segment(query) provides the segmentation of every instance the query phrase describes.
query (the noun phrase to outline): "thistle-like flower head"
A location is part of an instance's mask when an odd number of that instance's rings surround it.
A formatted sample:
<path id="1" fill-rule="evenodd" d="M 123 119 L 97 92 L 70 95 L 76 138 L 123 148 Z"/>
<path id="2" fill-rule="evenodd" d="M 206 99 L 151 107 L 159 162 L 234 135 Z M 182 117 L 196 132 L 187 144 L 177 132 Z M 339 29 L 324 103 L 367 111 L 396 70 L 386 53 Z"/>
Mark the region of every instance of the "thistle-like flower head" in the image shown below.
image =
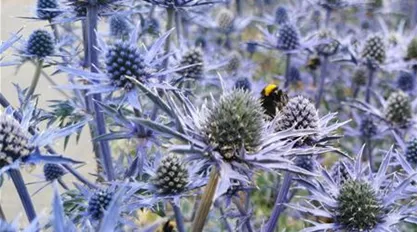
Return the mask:
<path id="1" fill-rule="evenodd" d="M 166 195 L 171 195 L 180 193 L 184 191 L 189 183 L 189 175 L 188 170 L 185 165 L 181 159 L 178 155 L 168 155 L 163 157 L 156 171 L 156 175 L 152 178 L 152 182 L 159 194 Z"/>
<path id="2" fill-rule="evenodd" d="M 359 130 L 361 134 L 364 138 L 371 138 L 377 135 L 378 131 L 378 129 L 374 119 L 370 116 L 366 116 L 361 120 Z"/>
<path id="3" fill-rule="evenodd" d="M 104 213 L 107 209 L 110 204 L 111 200 L 112 202 L 113 193 L 111 190 L 107 189 L 99 189 L 94 192 L 90 198 L 88 202 L 88 212 L 92 219 L 97 220 L 101 219 L 103 217 Z"/>
<path id="4" fill-rule="evenodd" d="M 305 129 L 317 129 L 319 125 L 319 120 L 318 113 L 314 105 L 306 98 L 302 96 L 298 96 L 290 99 L 286 106 L 281 110 L 280 117 L 277 124 L 277 130 L 280 131 L 286 130 L 293 127 L 298 130 Z"/>
<path id="5" fill-rule="evenodd" d="M 397 87 L 401 90 L 405 92 L 409 92 L 414 90 L 416 85 L 416 78 L 412 73 L 406 72 L 401 72 L 397 80 Z"/>
<path id="6" fill-rule="evenodd" d="M 300 38 L 299 33 L 295 26 L 291 24 L 287 23 L 282 25 L 281 25 L 277 33 L 278 38 L 277 43 L 277 48 L 286 51 L 294 50 L 299 48 L 300 44 Z"/>
<path id="7" fill-rule="evenodd" d="M 226 66 L 226 70 L 229 72 L 236 72 L 241 66 L 242 61 L 242 57 L 239 52 L 235 51 L 230 55 L 230 58 Z"/>
<path id="8" fill-rule="evenodd" d="M 381 223 L 385 214 L 383 204 L 377 195 L 377 194 L 370 183 L 359 181 L 361 180 L 348 180 L 342 184 L 337 199 L 336 219 L 341 225 L 349 231 L 371 231 L 380 223 Z"/>
<path id="9" fill-rule="evenodd" d="M 373 66 L 384 63 L 384 62 L 386 58 L 386 50 L 383 38 L 382 37 L 377 35 L 372 35 L 374 36 L 369 37 L 366 41 L 362 51 L 362 57 L 365 58 L 367 63 L 372 65 Z"/>
<path id="10" fill-rule="evenodd" d="M 232 11 L 231 11 L 226 8 L 222 8 L 218 13 L 216 18 L 216 22 L 218 27 L 221 31 L 225 33 L 229 33 L 233 28 L 234 19 L 235 17 Z"/>
<path id="11" fill-rule="evenodd" d="M 127 37 L 130 33 L 132 29 L 132 27 L 129 21 L 128 22 L 128 18 L 122 15 L 114 15 L 110 17 L 109 21 L 110 35 L 116 38 L 123 38 Z"/>
<path id="12" fill-rule="evenodd" d="M 207 141 L 214 146 L 225 159 L 231 159 L 238 158 L 240 151 L 243 149 L 249 153 L 257 151 L 259 147 L 262 135 L 264 124 L 264 116 L 262 107 L 259 100 L 253 97 L 249 92 L 241 90 L 236 90 L 231 93 L 222 97 L 217 105 L 212 110 L 206 120 L 206 123 L 204 127 L 204 131 Z"/>
<path id="13" fill-rule="evenodd" d="M 353 83 L 354 83 L 358 86 L 364 86 L 367 82 L 367 78 L 368 78 L 366 69 L 362 68 L 359 68 L 354 71 L 352 79 Z"/>
<path id="14" fill-rule="evenodd" d="M 340 44 L 338 40 L 336 40 L 333 32 L 329 30 L 324 29 L 320 31 L 319 31 L 317 35 L 318 39 L 324 42 L 318 44 L 315 48 L 319 55 L 330 56 L 335 55 L 338 51 Z"/>
<path id="15" fill-rule="evenodd" d="M 55 44 L 53 37 L 50 33 L 45 30 L 35 30 L 30 36 L 27 42 L 26 47 L 26 51 L 25 51 L 27 55 L 40 59 L 47 58 L 45 57 L 50 56 L 54 54 Z"/>
<path id="16" fill-rule="evenodd" d="M 146 66 L 143 58 L 139 51 L 136 47 L 125 42 L 117 42 L 107 51 L 106 58 L 106 66 L 107 72 L 111 79 L 114 86 L 128 90 L 130 90 L 133 88 L 133 84 L 130 80 L 125 77 L 133 77 L 139 81 L 143 82 L 148 78 L 148 74 L 146 70 Z"/>
<path id="17" fill-rule="evenodd" d="M 328 219 L 321 221 L 313 222 L 311 226 L 301 231 L 393 231 L 397 231 L 395 226 L 411 215 L 412 211 L 400 204 L 401 200 L 407 197 L 406 194 L 401 194 L 411 182 L 412 177 L 401 179 L 397 178 L 389 173 L 389 168 L 393 163 L 393 154 L 392 149 L 385 154 L 380 166 L 376 172 L 371 171 L 369 165 L 365 166 L 362 162 L 363 147 L 354 161 L 346 160 L 336 166 L 333 170 L 337 170 L 336 175 L 328 173 L 327 170 L 321 167 L 322 176 L 315 181 L 311 179 L 301 179 L 299 183 L 309 190 L 313 194 L 305 198 L 305 204 L 301 205 L 291 204 L 291 207 L 305 213 L 315 216 L 323 217 Z"/>
<path id="18" fill-rule="evenodd" d="M 281 25 L 289 22 L 289 18 L 287 9 L 284 7 L 280 6 L 276 9 L 275 14 L 275 23 L 278 23 L 276 24 Z"/>
<path id="19" fill-rule="evenodd" d="M 408 141 L 407 140 L 405 152 L 405 157 L 408 162 L 413 165 L 417 165 L 417 138 L 413 138 Z"/>
<path id="20" fill-rule="evenodd" d="M 53 181 L 60 178 L 61 177 L 66 173 L 62 166 L 58 165 L 59 164 L 48 163 L 44 165 L 43 170 L 44 176 L 47 181 Z"/>
<path id="21" fill-rule="evenodd" d="M 41 19 L 46 20 L 50 20 L 58 16 L 61 13 L 57 10 L 59 9 L 59 5 L 57 0 L 38 0 L 37 2 L 37 6 L 36 13 L 38 18 Z"/>
<path id="22" fill-rule="evenodd" d="M 405 93 L 401 91 L 397 91 L 390 94 L 389 98 L 387 100 L 387 105 L 385 109 L 385 116 L 388 121 L 399 126 L 406 126 L 410 121 L 412 117 L 411 104 L 409 98 Z"/>
<path id="23" fill-rule="evenodd" d="M 28 134 L 14 118 L 3 113 L 0 117 L 0 168 L 2 168 L 13 163 L 17 160 L 25 159 L 32 152 L 34 148 L 30 145 L 29 140 L 30 136 Z"/>
<path id="24" fill-rule="evenodd" d="M 193 66 L 183 69 L 177 72 L 185 79 L 197 80 L 201 78 L 203 74 L 204 68 L 203 52 L 200 47 L 196 47 L 188 50 L 182 57 L 180 63 L 181 66 L 188 66 L 193 65 Z"/>

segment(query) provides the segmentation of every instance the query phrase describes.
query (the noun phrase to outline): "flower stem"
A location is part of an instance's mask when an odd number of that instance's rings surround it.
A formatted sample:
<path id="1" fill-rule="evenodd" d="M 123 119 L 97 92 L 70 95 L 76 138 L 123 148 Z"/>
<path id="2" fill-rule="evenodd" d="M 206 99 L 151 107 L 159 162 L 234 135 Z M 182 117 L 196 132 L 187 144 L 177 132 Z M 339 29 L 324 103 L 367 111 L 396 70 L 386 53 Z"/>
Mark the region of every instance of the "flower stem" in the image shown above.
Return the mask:
<path id="1" fill-rule="evenodd" d="M 248 215 L 247 210 L 245 208 L 237 198 L 234 198 L 233 201 L 242 217 L 247 217 Z M 247 232 L 253 232 L 253 229 L 250 221 L 249 218 L 245 218 L 245 223 L 244 223 L 246 227 Z"/>
<path id="2" fill-rule="evenodd" d="M 287 199 L 287 195 L 289 191 L 291 184 L 292 178 L 292 174 L 288 172 L 286 172 L 284 178 L 283 183 L 281 187 L 275 202 L 271 217 L 270 218 L 265 227 L 266 227 L 263 231 L 267 232 L 271 232 L 275 231 L 279 217 L 284 208 L 283 204 Z"/>
<path id="3" fill-rule="evenodd" d="M 289 78 L 290 79 L 289 75 L 290 71 L 291 61 L 291 55 L 289 52 L 286 56 L 286 61 L 285 78 L 285 82 L 284 87 L 286 90 L 289 86 L 290 82 Z"/>
<path id="4" fill-rule="evenodd" d="M 41 72 L 43 65 L 43 59 L 38 59 L 36 64 L 36 68 L 35 73 L 25 99 L 28 102 L 34 93 L 37 85 L 39 81 Z"/>
<path id="5" fill-rule="evenodd" d="M 373 83 L 374 75 L 374 69 L 372 68 L 368 68 L 369 73 L 368 76 L 368 81 L 367 86 L 365 99 L 366 103 L 369 103 L 370 101 L 371 92 Z"/>
<path id="6" fill-rule="evenodd" d="M 170 7 L 168 8 L 167 9 L 167 18 L 166 31 L 169 31 L 173 26 L 175 15 L 175 9 L 171 7 Z M 167 55 L 170 51 L 171 40 L 171 36 L 170 35 L 167 39 L 166 43 L 165 41 L 165 46 L 164 51 L 165 49 L 165 55 Z M 164 67 L 167 68 L 168 66 L 168 57 L 164 62 Z"/>
<path id="7" fill-rule="evenodd" d="M 175 11 L 175 25 L 177 37 L 177 45 L 179 46 L 181 45 L 182 37 L 182 29 L 183 31 L 182 22 L 182 17 L 180 11 Z"/>
<path id="8" fill-rule="evenodd" d="M 200 203 L 200 205 L 197 211 L 196 217 L 193 223 L 192 230 L 190 231 L 195 232 L 199 232 L 203 231 L 204 226 L 205 222 L 210 210 L 216 190 L 217 186 L 220 176 L 218 172 L 214 166 L 212 172 L 211 170 L 210 178 L 206 187 Z"/>
<path id="9" fill-rule="evenodd" d="M 96 31 L 97 30 L 98 16 L 98 9 L 97 0 L 89 0 L 89 4 L 87 10 L 88 44 L 90 69 L 94 73 L 98 73 L 99 62 L 98 57 L 98 52 L 96 48 L 98 47 Z M 101 151 L 100 156 L 108 182 L 114 180 L 114 171 L 109 142 L 104 140 L 99 142 Z M 98 103 L 102 100 L 100 94 L 94 94 L 93 99 L 95 118 L 97 126 L 97 136 L 100 136 L 106 134 L 106 127 L 104 115 L 100 108 Z"/>
<path id="10" fill-rule="evenodd" d="M 325 80 L 327 73 L 328 57 L 326 56 L 323 57 L 323 62 L 321 65 L 320 75 L 320 79 L 319 88 L 316 97 L 315 105 L 316 109 L 319 109 L 321 102 L 324 90 Z"/>
<path id="11" fill-rule="evenodd" d="M 184 220 L 180 207 L 176 205 L 177 204 L 171 202 L 171 204 L 173 208 L 175 216 L 176 223 L 178 231 L 179 232 L 185 232 Z"/>
<path id="12" fill-rule="evenodd" d="M 36 217 L 36 213 L 31 199 L 27 189 L 20 171 L 16 169 L 10 169 L 8 172 L 15 186 L 23 206 L 29 221 L 32 222 Z"/>
<path id="13" fill-rule="evenodd" d="M 236 11 L 238 16 L 241 16 L 242 14 L 243 5 L 243 1 L 241 0 L 236 0 Z"/>

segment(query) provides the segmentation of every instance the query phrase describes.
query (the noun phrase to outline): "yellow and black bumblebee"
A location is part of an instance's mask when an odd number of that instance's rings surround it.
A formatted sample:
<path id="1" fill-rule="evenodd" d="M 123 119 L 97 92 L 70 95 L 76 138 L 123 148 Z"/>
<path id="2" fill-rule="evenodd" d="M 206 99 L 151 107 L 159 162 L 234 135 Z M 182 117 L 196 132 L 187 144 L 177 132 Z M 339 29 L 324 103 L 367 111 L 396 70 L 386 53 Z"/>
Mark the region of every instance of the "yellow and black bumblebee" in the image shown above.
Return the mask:
<path id="1" fill-rule="evenodd" d="M 277 85 L 273 84 L 269 84 L 262 90 L 261 94 L 261 98 L 262 106 L 264 109 L 266 114 L 271 117 L 274 118 L 276 115 L 278 111 L 282 110 L 283 107 L 287 104 L 289 100 L 288 96 L 283 90 L 279 89 Z"/>
<path id="2" fill-rule="evenodd" d="M 321 62 L 319 57 L 317 56 L 312 56 L 307 62 L 306 67 L 314 71 L 315 70 L 320 66 Z"/>

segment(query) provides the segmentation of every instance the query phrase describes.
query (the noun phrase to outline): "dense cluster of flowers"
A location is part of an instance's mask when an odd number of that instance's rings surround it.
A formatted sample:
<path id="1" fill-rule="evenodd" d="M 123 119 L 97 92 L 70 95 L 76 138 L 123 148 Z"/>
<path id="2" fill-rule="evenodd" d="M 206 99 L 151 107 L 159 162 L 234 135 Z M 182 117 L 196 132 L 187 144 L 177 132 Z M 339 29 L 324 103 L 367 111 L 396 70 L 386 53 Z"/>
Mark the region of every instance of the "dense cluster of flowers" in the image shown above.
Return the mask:
<path id="1" fill-rule="evenodd" d="M 416 183 L 417 179 L 416 83 L 417 73 L 417 2 L 413 0 L 383 0 L 379 1 L 335 0 L 284 1 L 264 0 L 249 1 L 235 0 L 83 0 L 38 0 L 34 3 L 35 11 L 24 19 L 44 20 L 49 27 L 33 30 L 25 40 L 19 31 L 0 45 L 0 53 L 15 47 L 13 56 L 1 56 L 0 66 L 20 66 L 27 62 L 35 66 L 31 81 L 21 81 L 19 71 L 14 81 L 30 86 L 15 84 L 18 100 L 9 102 L 8 91 L 0 93 L 0 185 L 5 181 L 13 181 L 18 195 L 4 194 L 3 202 L 14 197 L 20 199 L 29 223 L 24 225 L 9 221 L 0 212 L 0 231 L 17 231 L 19 227 L 29 231 L 256 231 L 350 231 L 417 231 Z M 34 195 L 52 187 L 54 192 L 51 215 L 38 214 L 45 202 L 34 208 Z M 41 166 L 42 181 L 26 183 L 21 168 Z M 93 149 L 79 149 L 81 160 L 75 160 L 62 153 L 72 152 L 80 141 L 91 142 Z M 45 99 L 45 90 L 63 95 L 54 99 Z M 53 146 L 58 138 L 65 149 L 58 153 Z M 0 210 L 9 216 L 10 204 L 0 205 Z M 28 192 L 28 183 L 39 187 L 32 195 Z M 56 84 L 55 74 L 66 80 L 65 84 Z M 43 78 L 49 87 L 42 89 Z"/>

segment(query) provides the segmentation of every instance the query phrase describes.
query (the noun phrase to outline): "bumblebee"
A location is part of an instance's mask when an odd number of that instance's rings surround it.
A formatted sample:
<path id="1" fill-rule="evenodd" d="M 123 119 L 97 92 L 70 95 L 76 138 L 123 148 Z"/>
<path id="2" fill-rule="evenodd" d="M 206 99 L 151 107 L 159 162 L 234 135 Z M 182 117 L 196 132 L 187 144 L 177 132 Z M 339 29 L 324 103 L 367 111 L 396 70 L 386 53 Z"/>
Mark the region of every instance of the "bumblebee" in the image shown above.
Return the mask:
<path id="1" fill-rule="evenodd" d="M 319 57 L 318 56 L 315 56 L 311 57 L 308 61 L 306 65 L 308 69 L 315 70 L 320 66 L 321 62 Z"/>
<path id="2" fill-rule="evenodd" d="M 162 227 L 162 228 L 156 231 L 161 232 L 172 232 L 176 231 L 176 227 L 175 222 L 171 220 L 167 220 Z"/>
<path id="3" fill-rule="evenodd" d="M 261 95 L 262 106 L 264 109 L 266 114 L 271 117 L 273 118 L 275 117 L 277 112 L 281 110 L 287 104 L 289 100 L 288 96 L 283 90 L 279 89 L 277 85 L 271 84 L 269 84 L 262 90 Z"/>

